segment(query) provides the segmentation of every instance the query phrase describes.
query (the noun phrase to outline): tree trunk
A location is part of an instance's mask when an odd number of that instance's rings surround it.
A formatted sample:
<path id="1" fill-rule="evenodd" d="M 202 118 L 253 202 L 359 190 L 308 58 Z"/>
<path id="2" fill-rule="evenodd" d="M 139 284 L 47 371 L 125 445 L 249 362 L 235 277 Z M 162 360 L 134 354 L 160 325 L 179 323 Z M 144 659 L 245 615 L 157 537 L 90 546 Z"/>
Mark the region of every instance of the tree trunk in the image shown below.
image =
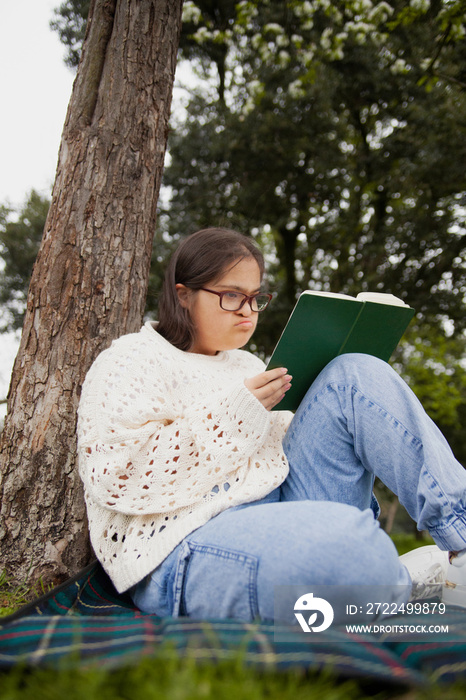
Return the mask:
<path id="1" fill-rule="evenodd" d="M 146 295 L 157 204 L 168 130 L 168 121 L 181 22 L 182 0 L 94 0 L 91 5 L 86 37 L 63 132 L 52 201 L 40 249 L 32 275 L 20 348 L 15 362 L 8 400 L 8 412 L 0 446 L 0 565 L 16 580 L 57 582 L 87 563 L 91 554 L 81 484 L 75 464 L 77 407 L 83 380 L 93 359 L 118 336 L 140 329 Z"/>
<path id="2" fill-rule="evenodd" d="M 399 499 L 395 495 L 395 497 L 390 504 L 388 508 L 388 512 L 384 529 L 387 534 L 391 534 L 395 520 L 399 504 Z"/>
<path id="3" fill-rule="evenodd" d="M 294 306 L 296 299 L 297 286 L 295 262 L 296 260 L 296 252 L 298 229 L 288 230 L 284 227 L 277 229 L 277 234 L 275 240 L 278 256 L 282 267 L 285 273 L 285 285 L 284 292 L 290 309 Z"/>

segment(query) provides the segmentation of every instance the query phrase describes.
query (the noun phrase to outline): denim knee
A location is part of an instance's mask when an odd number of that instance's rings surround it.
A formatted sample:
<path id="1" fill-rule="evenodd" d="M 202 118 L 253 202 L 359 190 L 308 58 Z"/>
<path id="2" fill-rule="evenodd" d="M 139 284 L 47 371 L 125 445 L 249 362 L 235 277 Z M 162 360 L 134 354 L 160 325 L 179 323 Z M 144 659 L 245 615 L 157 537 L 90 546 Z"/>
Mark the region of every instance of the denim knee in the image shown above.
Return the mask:
<path id="1" fill-rule="evenodd" d="M 348 562 L 345 573 L 340 570 L 338 582 L 354 585 L 375 586 L 395 585 L 407 583 L 404 569 L 400 564 L 398 554 L 395 546 L 386 532 L 382 530 L 371 509 L 361 510 L 347 505 L 347 511 L 338 523 L 333 522 L 331 545 L 329 549 L 330 555 L 337 559 L 342 558 Z M 335 560 L 335 566 L 339 567 L 339 562 Z"/>
<path id="2" fill-rule="evenodd" d="M 372 376 L 376 377 L 380 380 L 385 375 L 399 379 L 399 376 L 388 363 L 376 357 L 362 353 L 345 353 L 334 358 L 322 371 L 316 381 L 322 380 L 327 383 L 335 380 L 352 378 L 357 381 Z"/>

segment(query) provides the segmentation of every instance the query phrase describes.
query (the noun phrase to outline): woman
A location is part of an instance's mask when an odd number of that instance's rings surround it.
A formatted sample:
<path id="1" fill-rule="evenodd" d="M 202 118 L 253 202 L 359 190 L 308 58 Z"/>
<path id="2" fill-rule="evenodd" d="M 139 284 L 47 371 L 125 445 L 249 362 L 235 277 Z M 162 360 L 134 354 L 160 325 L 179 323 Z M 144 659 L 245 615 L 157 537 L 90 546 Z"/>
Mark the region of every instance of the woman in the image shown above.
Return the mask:
<path id="1" fill-rule="evenodd" d="M 128 590 L 141 610 L 162 615 L 269 620 L 288 616 L 274 611 L 274 592 L 283 586 L 318 587 L 340 584 L 357 587 L 390 585 L 387 599 L 403 603 L 411 596 L 432 594 L 448 579 L 460 594 L 465 590 L 466 534 L 466 475 L 444 439 L 407 386 L 387 364 L 367 355 L 343 355 L 329 364 L 312 385 L 295 416 L 285 411 L 272 411 L 292 384 L 286 367 L 264 372 L 263 362 L 242 348 L 253 335 L 259 315 L 271 299 L 261 288 L 264 266 L 262 255 L 250 239 L 234 231 L 214 228 L 197 232 L 183 241 L 169 263 L 160 302 L 158 324 L 146 323 L 140 332 L 119 338 L 97 358 L 86 378 L 79 407 L 78 448 L 80 472 L 84 483 L 91 538 L 96 555 L 120 592 Z M 420 529 L 428 529 L 439 547 L 425 547 L 400 561 L 389 537 L 378 526 L 372 487 L 376 475 L 396 493 Z M 456 553 L 451 563 L 446 550 Z"/>

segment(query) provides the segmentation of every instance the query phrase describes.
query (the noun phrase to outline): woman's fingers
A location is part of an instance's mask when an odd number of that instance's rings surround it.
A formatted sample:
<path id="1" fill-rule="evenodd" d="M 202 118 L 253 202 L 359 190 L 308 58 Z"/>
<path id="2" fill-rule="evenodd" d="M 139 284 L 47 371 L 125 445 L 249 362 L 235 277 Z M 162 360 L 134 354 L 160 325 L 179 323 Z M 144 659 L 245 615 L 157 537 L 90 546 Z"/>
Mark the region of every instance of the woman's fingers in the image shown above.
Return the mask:
<path id="1" fill-rule="evenodd" d="M 291 386 L 291 377 L 288 373 L 286 368 L 277 368 L 272 370 L 268 370 L 244 381 L 246 386 L 264 406 L 268 410 L 274 407 L 283 397 L 286 392 Z"/>
<path id="2" fill-rule="evenodd" d="M 279 403 L 284 396 L 286 392 L 291 388 L 291 375 L 286 375 L 284 379 L 285 383 L 281 383 L 272 393 L 268 393 L 264 400 L 263 405 L 269 410 Z"/>

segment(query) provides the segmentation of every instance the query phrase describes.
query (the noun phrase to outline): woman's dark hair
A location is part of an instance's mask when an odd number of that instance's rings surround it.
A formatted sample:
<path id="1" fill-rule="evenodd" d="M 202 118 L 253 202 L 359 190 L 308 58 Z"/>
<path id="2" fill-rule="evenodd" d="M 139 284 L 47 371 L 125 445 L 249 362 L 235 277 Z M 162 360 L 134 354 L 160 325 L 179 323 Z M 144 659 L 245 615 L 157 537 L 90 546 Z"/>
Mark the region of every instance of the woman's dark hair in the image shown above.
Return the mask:
<path id="1" fill-rule="evenodd" d="M 179 349 L 187 351 L 192 346 L 194 339 L 194 327 L 188 310 L 180 304 L 175 284 L 181 284 L 194 291 L 214 282 L 219 278 L 235 263 L 241 259 L 252 257 L 258 264 L 262 278 L 264 271 L 264 260 L 261 252 L 250 238 L 236 231 L 224 228 L 208 228 L 189 235 L 179 246 L 172 256 L 166 270 L 159 304 L 158 323 L 157 330 L 162 336 Z"/>

